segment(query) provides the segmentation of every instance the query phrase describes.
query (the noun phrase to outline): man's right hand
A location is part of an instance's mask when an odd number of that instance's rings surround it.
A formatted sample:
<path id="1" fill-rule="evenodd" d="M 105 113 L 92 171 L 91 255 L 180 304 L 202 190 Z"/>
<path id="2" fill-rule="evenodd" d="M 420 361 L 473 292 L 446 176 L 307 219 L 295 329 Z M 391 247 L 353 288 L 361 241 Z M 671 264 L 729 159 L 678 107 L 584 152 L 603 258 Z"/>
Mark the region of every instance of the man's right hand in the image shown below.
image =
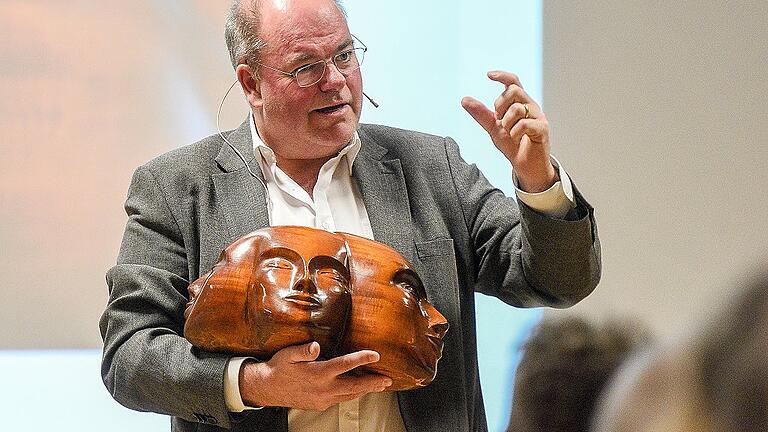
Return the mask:
<path id="1" fill-rule="evenodd" d="M 368 393 L 383 391 L 393 383 L 390 378 L 375 374 L 367 374 L 356 376 L 344 374 L 359 366 L 377 362 L 380 357 L 377 352 L 368 350 L 359 351 L 324 361 L 316 361 L 321 349 L 316 341 L 307 344 L 287 347 L 279 351 L 267 362 L 245 361 L 240 369 L 239 386 L 242 398 L 246 406 L 277 406 L 320 411 L 338 403 L 358 398 Z"/>

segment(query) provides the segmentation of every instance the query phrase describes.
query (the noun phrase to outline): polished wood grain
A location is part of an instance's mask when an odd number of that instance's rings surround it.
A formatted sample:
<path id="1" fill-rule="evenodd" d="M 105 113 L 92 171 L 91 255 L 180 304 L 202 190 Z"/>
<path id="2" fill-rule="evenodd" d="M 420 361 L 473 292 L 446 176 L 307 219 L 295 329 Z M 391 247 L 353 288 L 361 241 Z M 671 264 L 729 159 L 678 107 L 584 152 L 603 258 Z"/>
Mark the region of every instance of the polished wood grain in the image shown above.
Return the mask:
<path id="1" fill-rule="evenodd" d="M 189 287 L 190 298 L 185 311 L 185 336 L 192 344 L 201 349 L 267 358 L 285 346 L 317 341 L 320 345 L 322 357 L 335 357 L 344 332 L 351 303 L 347 245 L 342 237 L 323 231 L 304 227 L 282 226 L 257 230 L 237 240 L 225 249 L 210 272 L 191 283 Z"/>
<path id="2" fill-rule="evenodd" d="M 267 358 L 286 346 L 316 341 L 321 345 L 321 356 L 328 358 L 365 349 L 375 350 L 382 356 L 378 362 L 359 369 L 354 373 L 378 373 L 392 378 L 393 384 L 388 390 L 402 390 L 423 387 L 434 379 L 448 326 L 446 319 L 429 303 L 421 280 L 411 264 L 399 253 L 385 244 L 350 234 L 329 232 L 307 227 L 279 226 L 257 230 L 239 239 L 224 250 L 212 270 L 189 285 L 190 298 L 185 311 L 185 337 L 198 349 Z"/>
<path id="3" fill-rule="evenodd" d="M 428 301 L 422 281 L 412 266 L 401 254 L 384 244 L 351 234 L 339 233 L 347 240 L 352 256 L 350 268 L 352 275 L 352 308 L 349 319 L 348 328 L 342 343 L 342 352 L 352 352 L 364 349 L 375 350 L 381 355 L 380 361 L 363 367 L 364 371 L 381 374 L 392 378 L 393 384 L 387 390 L 404 390 L 426 386 L 435 378 L 438 361 L 442 356 L 443 339 L 448 329 L 448 321 Z"/>

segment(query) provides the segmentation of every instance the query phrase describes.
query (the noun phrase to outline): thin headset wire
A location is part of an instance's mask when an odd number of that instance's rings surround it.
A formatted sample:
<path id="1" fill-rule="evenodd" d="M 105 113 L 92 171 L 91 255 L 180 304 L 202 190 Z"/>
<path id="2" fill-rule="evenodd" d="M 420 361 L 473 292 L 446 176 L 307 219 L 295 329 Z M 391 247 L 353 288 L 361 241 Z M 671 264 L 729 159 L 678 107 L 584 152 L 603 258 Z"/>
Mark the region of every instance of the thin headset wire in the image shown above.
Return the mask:
<path id="1" fill-rule="evenodd" d="M 243 155 L 223 134 L 220 127 L 220 116 L 224 102 L 231 91 L 239 81 L 235 80 L 226 91 L 218 107 L 216 118 L 216 125 L 218 134 L 224 141 L 237 155 L 242 161 L 250 175 L 258 181 L 264 190 L 268 208 L 273 207 L 269 196 L 269 191 L 264 181 L 252 171 L 248 163 Z"/>

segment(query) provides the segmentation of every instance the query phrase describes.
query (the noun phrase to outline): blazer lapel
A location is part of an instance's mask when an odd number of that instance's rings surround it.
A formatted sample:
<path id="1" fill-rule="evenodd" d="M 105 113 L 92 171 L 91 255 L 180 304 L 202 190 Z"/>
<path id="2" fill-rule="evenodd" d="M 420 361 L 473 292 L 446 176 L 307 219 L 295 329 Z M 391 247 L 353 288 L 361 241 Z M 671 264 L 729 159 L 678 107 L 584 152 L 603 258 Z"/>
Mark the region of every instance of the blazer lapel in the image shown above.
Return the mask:
<path id="1" fill-rule="evenodd" d="M 219 216 L 226 222 L 228 233 L 227 239 L 229 243 L 250 232 L 260 228 L 269 226 L 269 221 L 265 189 L 261 182 L 251 175 L 243 162 L 237 154 L 228 144 L 224 143 L 221 148 L 219 153 L 215 160 L 223 172 L 214 174 L 212 178 Z M 255 158 L 249 123 L 247 119 L 240 127 L 229 133 L 227 138 L 230 142 L 243 156 L 254 174 L 263 182 L 263 176 L 260 167 Z"/>
<path id="2" fill-rule="evenodd" d="M 247 120 L 226 137 L 245 159 L 251 170 L 262 182 L 252 176 L 239 156 L 227 143 L 223 144 L 215 160 L 223 172 L 212 175 L 218 217 L 225 221 L 228 233 L 227 246 L 244 235 L 257 229 L 270 226 L 265 188 L 262 184 L 264 177 L 255 155 L 249 121 Z M 235 430 L 267 430 L 288 431 L 288 410 L 284 408 L 273 408 L 272 412 L 255 415 L 246 414 L 244 422 L 236 425 Z"/>
<path id="3" fill-rule="evenodd" d="M 386 150 L 361 131 L 360 136 L 362 143 L 362 147 L 353 165 L 353 175 L 357 180 L 371 225 L 375 240 L 385 243 L 397 250 L 412 263 L 415 255 L 410 206 L 406 186 L 400 159 L 386 159 Z"/>

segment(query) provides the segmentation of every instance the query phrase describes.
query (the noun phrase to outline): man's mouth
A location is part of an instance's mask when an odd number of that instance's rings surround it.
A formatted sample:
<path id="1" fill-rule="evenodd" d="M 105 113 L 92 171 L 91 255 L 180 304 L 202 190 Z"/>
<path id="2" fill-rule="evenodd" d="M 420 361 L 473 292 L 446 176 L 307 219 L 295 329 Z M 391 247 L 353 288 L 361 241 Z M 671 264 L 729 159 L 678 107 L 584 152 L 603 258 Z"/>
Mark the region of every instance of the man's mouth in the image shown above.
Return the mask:
<path id="1" fill-rule="evenodd" d="M 315 111 L 325 114 L 328 114 L 333 113 L 339 110 L 340 110 L 348 104 L 345 103 L 341 103 L 341 104 L 329 106 L 324 108 L 316 109 Z"/>

